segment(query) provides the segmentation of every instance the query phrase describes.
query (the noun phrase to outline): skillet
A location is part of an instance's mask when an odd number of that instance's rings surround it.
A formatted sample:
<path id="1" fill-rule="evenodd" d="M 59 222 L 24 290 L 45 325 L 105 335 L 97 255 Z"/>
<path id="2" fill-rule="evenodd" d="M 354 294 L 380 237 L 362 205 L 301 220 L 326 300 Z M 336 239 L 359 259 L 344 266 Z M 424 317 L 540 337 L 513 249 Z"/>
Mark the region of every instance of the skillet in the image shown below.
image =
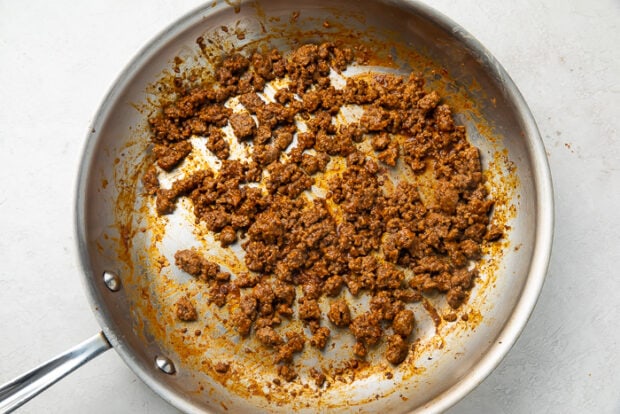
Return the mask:
<path id="1" fill-rule="evenodd" d="M 0 389 L 0 410 L 13 410 L 54 382 L 112 346 L 131 369 L 160 396 L 185 412 L 265 411 L 347 411 L 374 412 L 380 410 L 403 412 L 444 410 L 455 403 L 485 378 L 511 348 L 529 317 L 543 283 L 551 247 L 553 216 L 551 180 L 543 146 L 533 118 L 514 83 L 495 59 L 463 29 L 423 4 L 411 1 L 301 1 L 293 3 L 274 0 L 257 3 L 244 2 L 208 4 L 180 19 L 145 47 L 120 76 L 100 108 L 87 139 L 79 175 L 76 208 L 76 231 L 86 290 L 103 332 Z M 152 87 L 173 65 L 175 56 L 182 56 L 185 62 L 195 62 L 198 37 L 212 40 L 214 55 L 260 43 L 286 51 L 298 43 L 334 40 L 361 42 L 392 54 L 389 71 L 421 71 L 432 88 L 441 90 L 468 131 L 468 138 L 479 148 L 494 196 L 500 201 L 495 214 L 503 213 L 510 230 L 500 249 L 488 252 L 481 277 L 467 305 L 471 315 L 480 315 L 476 324 L 445 326 L 436 331 L 429 319 L 421 319 L 417 334 L 424 344 L 409 369 L 398 370 L 390 380 L 379 372 L 335 386 L 323 393 L 287 387 L 277 389 L 261 386 L 274 378 L 273 371 L 258 359 L 238 352 L 241 347 L 214 329 L 203 334 L 204 342 L 186 343 L 170 336 L 175 327 L 166 311 L 179 291 L 167 288 L 181 275 L 168 267 L 168 280 L 157 277 L 162 271 L 161 258 L 198 241 L 182 209 L 163 224 L 151 215 L 139 181 L 149 158 L 148 130 L 145 123 L 153 93 Z M 239 366 L 235 379 L 218 378 L 204 361 L 213 361 L 227 357 Z M 321 24 L 328 19 L 330 28 Z"/>

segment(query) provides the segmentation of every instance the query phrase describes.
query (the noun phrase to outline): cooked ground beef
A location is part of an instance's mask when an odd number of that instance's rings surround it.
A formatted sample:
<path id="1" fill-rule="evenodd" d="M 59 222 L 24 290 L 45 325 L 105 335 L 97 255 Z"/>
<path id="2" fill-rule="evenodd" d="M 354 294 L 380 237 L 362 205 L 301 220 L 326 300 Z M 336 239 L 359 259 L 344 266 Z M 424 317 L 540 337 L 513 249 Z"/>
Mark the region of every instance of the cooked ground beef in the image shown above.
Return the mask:
<path id="1" fill-rule="evenodd" d="M 337 300 L 331 304 L 330 309 L 328 313 L 328 317 L 331 322 L 335 325 L 339 327 L 343 327 L 348 326 L 351 322 L 351 315 L 350 310 L 348 304 L 345 300 Z"/>
<path id="2" fill-rule="evenodd" d="M 213 127 L 209 128 L 209 133 L 206 145 L 206 147 L 220 159 L 224 160 L 228 158 L 230 154 L 230 150 L 229 145 L 224 138 L 224 136 L 220 129 Z"/>
<path id="3" fill-rule="evenodd" d="M 298 375 L 296 371 L 291 367 L 288 365 L 280 365 L 278 369 L 278 374 L 287 381 L 290 382 L 294 380 L 297 376 Z"/>
<path id="4" fill-rule="evenodd" d="M 377 343 L 381 337 L 383 332 L 379 323 L 380 320 L 376 313 L 370 312 L 366 312 L 354 318 L 349 326 L 353 334 L 358 341 L 367 345 L 373 345 Z"/>
<path id="5" fill-rule="evenodd" d="M 382 151 L 386 149 L 392 141 L 390 138 L 389 134 L 386 132 L 382 132 L 374 135 L 371 142 L 373 149 L 377 151 Z"/>
<path id="6" fill-rule="evenodd" d="M 397 164 L 397 160 L 399 155 L 399 151 L 400 145 L 396 142 L 391 142 L 388 146 L 388 148 L 378 153 L 377 158 L 381 161 L 387 165 L 394 168 Z"/>
<path id="7" fill-rule="evenodd" d="M 218 275 L 220 268 L 218 265 L 205 259 L 198 251 L 191 249 L 189 250 L 181 250 L 175 253 L 175 263 L 179 268 L 193 276 L 206 280 L 214 278 Z"/>
<path id="8" fill-rule="evenodd" d="M 278 346 L 278 351 L 275 358 L 275 363 L 284 362 L 291 362 L 294 353 L 302 352 L 305 344 L 305 335 L 296 332 L 290 331 L 286 332 L 287 342 L 282 345 Z"/>
<path id="9" fill-rule="evenodd" d="M 193 203 L 195 218 L 215 234 L 224 248 L 240 240 L 247 271 L 232 276 L 194 249 L 177 251 L 174 262 L 182 270 L 208 284 L 208 300 L 221 307 L 230 302 L 230 323 L 243 338 L 252 335 L 264 346 L 273 349 L 279 374 L 288 382 L 298 377 L 291 365 L 295 354 L 303 352 L 306 340 L 304 333 L 288 330 L 282 319 L 296 318 L 311 330 L 310 345 L 323 350 L 332 332 L 321 324 L 324 318 L 319 303 L 331 296 L 327 318 L 335 329 L 346 330 L 357 340 L 351 354 L 361 359 L 382 340 L 387 343 L 385 359 L 399 365 L 408 355 L 415 326 L 415 316 L 406 304 L 422 300 L 426 292 L 441 292 L 454 310 L 467 299 L 477 271 L 468 267 L 482 256 L 481 242 L 500 239 L 504 230 L 488 223 L 492 205 L 484 186 L 479 153 L 467 140 L 465 128 L 454 124 L 451 111 L 436 91 L 426 91 L 421 77 L 374 74 L 348 78 L 342 90 L 331 84 L 330 71 L 342 72 L 354 59 L 352 50 L 328 43 L 303 45 L 286 56 L 275 50 L 246 57 L 238 53 L 225 59 L 215 71 L 215 83 L 182 89 L 176 100 L 165 105 L 149 120 L 157 167 L 170 172 L 192 151 L 191 136 L 206 137 L 206 147 L 222 161 L 218 171 L 199 170 L 173 183 L 170 189 L 159 188 L 156 166 L 151 166 L 143 178 L 144 190 L 155 197 L 158 214 L 172 214 L 178 197 L 186 197 Z M 229 125 L 248 153 L 249 160 L 230 159 L 231 149 L 221 129 Z M 354 296 L 368 295 L 370 304 L 354 317 L 342 292 L 344 286 Z M 336 124 L 336 117 L 344 105 L 360 105 L 363 112 L 358 122 Z M 184 321 L 197 319 L 196 311 L 186 297 L 177 302 L 177 316 Z M 266 102 L 259 95 L 269 81 L 282 78 L 284 85 L 275 93 L 275 102 Z M 388 171 L 397 165 L 415 178 L 391 182 Z M 421 196 L 417 182 L 430 171 L 434 178 L 430 190 Z M 224 105 L 235 96 L 244 108 L 234 111 Z M 325 374 L 313 369 L 310 373 L 320 387 L 326 379 Z M 437 313 L 429 307 L 424 303 L 436 323 L 442 323 Z M 370 140 L 371 153 L 362 152 L 364 140 Z M 318 184 L 324 192 L 308 194 Z M 216 365 L 216 372 L 226 372 L 228 367 Z"/>
<path id="10" fill-rule="evenodd" d="M 310 372 L 310 376 L 315 379 L 315 384 L 319 387 L 321 387 L 324 383 L 326 379 L 326 376 L 320 371 L 313 367 L 312 367 L 309 372 Z"/>
<path id="11" fill-rule="evenodd" d="M 230 116 L 229 121 L 234 132 L 239 141 L 251 138 L 254 134 L 256 129 L 256 125 L 250 114 L 244 112 L 240 113 L 234 113 Z"/>
<path id="12" fill-rule="evenodd" d="M 225 247 L 229 245 L 234 243 L 237 239 L 237 236 L 236 231 L 233 227 L 229 226 L 226 226 L 221 230 L 219 239 L 222 246 Z"/>
<path id="13" fill-rule="evenodd" d="M 387 338 L 387 347 L 385 355 L 386 359 L 391 363 L 395 365 L 399 364 L 404 361 L 408 353 L 409 347 L 408 343 L 399 335 L 392 335 Z"/>
<path id="14" fill-rule="evenodd" d="M 330 277 L 324 282 L 323 287 L 323 293 L 327 296 L 334 297 L 339 295 L 341 291 L 344 282 L 342 277 L 339 275 L 335 275 Z"/>
<path id="15" fill-rule="evenodd" d="M 415 322 L 414 313 L 410 310 L 406 309 L 397 313 L 394 318 L 392 325 L 394 332 L 400 335 L 404 338 L 406 338 L 412 333 L 414 326 Z"/>
<path id="16" fill-rule="evenodd" d="M 157 165 L 165 171 L 170 171 L 180 163 L 192 150 L 192 144 L 188 141 L 179 141 L 181 142 L 172 143 L 167 145 L 157 144 L 154 146 L 153 151 L 157 159 Z"/>
<path id="17" fill-rule="evenodd" d="M 198 318 L 197 312 L 194 306 L 186 296 L 182 296 L 176 303 L 176 314 L 178 318 L 183 321 L 194 321 Z"/>
<path id="18" fill-rule="evenodd" d="M 279 334 L 271 327 L 267 326 L 261 328 L 256 331 L 256 336 L 259 341 L 264 344 L 270 346 L 274 346 L 282 344 L 283 340 Z"/>
<path id="19" fill-rule="evenodd" d="M 142 179 L 142 182 L 146 193 L 151 195 L 155 195 L 159 188 L 159 180 L 157 174 L 157 169 L 154 165 L 150 165 Z"/>
<path id="20" fill-rule="evenodd" d="M 230 365 L 229 363 L 220 361 L 221 362 L 217 362 L 214 366 L 215 371 L 222 374 L 228 372 Z"/>
<path id="21" fill-rule="evenodd" d="M 328 339 L 330 335 L 330 330 L 325 327 L 320 327 L 316 329 L 313 335 L 310 339 L 310 344 L 315 347 L 319 349 L 325 348 Z"/>

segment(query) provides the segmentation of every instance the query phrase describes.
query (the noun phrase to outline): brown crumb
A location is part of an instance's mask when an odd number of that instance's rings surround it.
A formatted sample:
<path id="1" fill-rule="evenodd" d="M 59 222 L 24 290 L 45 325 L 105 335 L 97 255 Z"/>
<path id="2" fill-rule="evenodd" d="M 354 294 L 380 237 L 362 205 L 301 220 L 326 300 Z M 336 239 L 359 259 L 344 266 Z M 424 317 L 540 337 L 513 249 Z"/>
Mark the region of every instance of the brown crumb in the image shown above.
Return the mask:
<path id="1" fill-rule="evenodd" d="M 297 373 L 294 368 L 293 368 L 288 365 L 283 365 L 278 368 L 278 373 L 282 378 L 288 382 L 291 382 L 297 378 Z"/>
<path id="2" fill-rule="evenodd" d="M 228 362 L 218 361 L 214 366 L 215 371 L 219 373 L 225 373 L 229 371 L 230 365 Z"/>
<path id="3" fill-rule="evenodd" d="M 320 371 L 313 367 L 310 370 L 310 375 L 315 381 L 315 385 L 316 383 L 317 387 L 321 387 L 324 383 L 326 379 L 326 376 Z"/>
<path id="4" fill-rule="evenodd" d="M 449 322 L 453 322 L 457 320 L 457 316 L 455 312 L 450 312 L 445 314 L 444 313 L 443 318 L 444 320 Z"/>
<path id="5" fill-rule="evenodd" d="M 196 309 L 187 296 L 182 296 L 176 303 L 176 317 L 182 321 L 195 321 L 198 317 Z"/>

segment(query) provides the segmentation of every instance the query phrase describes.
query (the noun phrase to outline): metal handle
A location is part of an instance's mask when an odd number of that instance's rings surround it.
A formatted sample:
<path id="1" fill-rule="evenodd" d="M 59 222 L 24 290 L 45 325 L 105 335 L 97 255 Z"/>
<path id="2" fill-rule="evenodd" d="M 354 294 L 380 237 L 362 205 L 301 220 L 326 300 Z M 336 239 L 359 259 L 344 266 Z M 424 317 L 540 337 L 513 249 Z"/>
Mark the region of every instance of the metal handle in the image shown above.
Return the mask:
<path id="1" fill-rule="evenodd" d="M 5 384 L 0 387 L 0 413 L 9 413 L 16 409 L 43 391 L 56 382 L 95 357 L 112 347 L 101 331 L 91 338 L 70 349 L 64 353 L 44 363 L 38 367 Z"/>

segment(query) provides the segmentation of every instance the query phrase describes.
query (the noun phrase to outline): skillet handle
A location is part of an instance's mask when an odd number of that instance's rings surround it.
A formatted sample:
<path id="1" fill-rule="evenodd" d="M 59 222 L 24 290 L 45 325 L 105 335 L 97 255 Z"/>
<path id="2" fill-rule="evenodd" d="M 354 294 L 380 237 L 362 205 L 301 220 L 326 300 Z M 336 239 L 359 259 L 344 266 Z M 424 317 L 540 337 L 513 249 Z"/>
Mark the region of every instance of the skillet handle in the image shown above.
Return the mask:
<path id="1" fill-rule="evenodd" d="M 0 413 L 9 413 L 16 409 L 43 391 L 56 382 L 76 369 L 105 351 L 112 347 L 102 332 L 101 332 L 91 338 L 70 349 L 64 353 L 44 363 L 38 367 L 5 384 L 0 387 Z"/>

